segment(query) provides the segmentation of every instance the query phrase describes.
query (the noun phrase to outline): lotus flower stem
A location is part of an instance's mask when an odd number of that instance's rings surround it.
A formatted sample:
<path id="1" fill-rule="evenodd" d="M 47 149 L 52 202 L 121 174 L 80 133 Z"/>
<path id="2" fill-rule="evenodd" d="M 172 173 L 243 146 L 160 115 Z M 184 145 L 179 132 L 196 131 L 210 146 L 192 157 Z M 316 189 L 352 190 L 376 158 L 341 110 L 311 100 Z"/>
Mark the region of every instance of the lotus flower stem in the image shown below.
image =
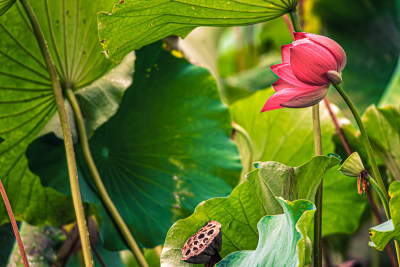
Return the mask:
<path id="1" fill-rule="evenodd" d="M 78 131 L 79 139 L 85 160 L 90 172 L 97 189 L 102 200 L 108 211 L 117 225 L 119 230 L 124 238 L 127 244 L 136 258 L 137 262 L 143 267 L 148 267 L 148 264 L 142 252 L 136 242 L 129 229 L 122 218 L 114 204 L 109 196 L 107 191 L 102 181 L 99 173 L 92 156 L 90 149 L 87 135 L 83 117 L 79 104 L 74 93 L 72 89 L 67 89 L 66 92 L 67 97 L 71 104 L 72 109 L 73 109 Z"/>
<path id="2" fill-rule="evenodd" d="M 314 254 L 314 267 L 322 267 L 322 211 L 323 189 L 323 180 L 321 180 L 321 184 L 318 188 L 315 198 L 315 202 L 317 209 L 314 216 L 314 242 L 313 246 Z M 314 135 L 314 147 L 316 156 L 322 155 L 322 143 L 320 121 L 319 108 L 319 104 L 317 104 L 312 107 L 312 112 Z M 289 12 L 293 27 L 296 32 L 302 32 L 300 22 L 298 16 L 297 10 Z"/>
<path id="3" fill-rule="evenodd" d="M 376 180 L 379 187 L 383 193 L 385 200 L 386 198 L 387 203 L 389 199 L 387 191 L 379 171 L 369 139 L 360 116 L 352 101 L 351 100 L 339 84 L 334 85 L 334 86 L 342 97 L 350 109 L 356 121 L 358 126 L 361 133 L 365 148 L 367 152 L 372 168 L 373 172 L 373 176 Z"/>
<path id="4" fill-rule="evenodd" d="M 64 140 L 68 169 L 72 198 L 77 221 L 85 264 L 85 266 L 93 266 L 93 262 L 90 245 L 89 235 L 80 192 L 76 162 L 70 126 L 68 120 L 63 98 L 62 89 L 54 62 L 51 56 L 47 43 L 35 14 L 28 0 L 20 0 L 21 3 L 30 21 L 34 33 L 39 45 L 42 55 L 44 59 L 50 76 L 58 112 L 60 119 Z"/>
<path id="5" fill-rule="evenodd" d="M 377 193 L 380 198 L 385 210 L 386 215 L 389 220 L 391 217 L 390 213 L 389 206 L 387 199 L 386 199 L 384 194 L 380 187 L 375 180 L 371 177 L 367 178 L 366 178 L 368 182 L 370 182 L 372 186 Z"/>
<path id="6" fill-rule="evenodd" d="M 10 220 L 17 242 L 21 256 L 21 257 L 23 261 L 24 267 L 28 267 L 29 265 L 25 251 L 21 237 L 19 233 L 18 227 L 9 201 L 6 192 L 2 183 L 1 178 L 0 181 L 0 192 L 2 196 L 7 211 L 10 218 Z"/>
<path id="7" fill-rule="evenodd" d="M 314 266 L 322 267 L 322 218 L 323 196 L 323 178 L 317 190 L 315 198 L 315 202 L 317 209 L 314 216 Z M 314 143 L 315 155 L 318 156 L 322 155 L 322 145 L 321 132 L 320 121 L 319 104 L 317 104 L 312 107 L 312 115 L 314 134 Z"/>

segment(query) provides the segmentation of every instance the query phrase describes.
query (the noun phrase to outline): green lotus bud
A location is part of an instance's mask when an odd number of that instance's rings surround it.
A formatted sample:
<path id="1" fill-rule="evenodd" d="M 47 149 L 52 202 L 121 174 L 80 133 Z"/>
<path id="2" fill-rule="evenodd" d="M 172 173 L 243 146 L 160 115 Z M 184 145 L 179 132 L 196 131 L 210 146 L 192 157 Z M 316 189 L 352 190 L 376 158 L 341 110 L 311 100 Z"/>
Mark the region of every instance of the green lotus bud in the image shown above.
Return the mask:
<path id="1" fill-rule="evenodd" d="M 347 176 L 354 177 L 358 177 L 360 173 L 362 173 L 365 169 L 363 165 L 362 161 L 358 153 L 356 152 L 354 152 L 346 159 L 344 163 L 340 166 L 339 171 L 343 174 Z"/>

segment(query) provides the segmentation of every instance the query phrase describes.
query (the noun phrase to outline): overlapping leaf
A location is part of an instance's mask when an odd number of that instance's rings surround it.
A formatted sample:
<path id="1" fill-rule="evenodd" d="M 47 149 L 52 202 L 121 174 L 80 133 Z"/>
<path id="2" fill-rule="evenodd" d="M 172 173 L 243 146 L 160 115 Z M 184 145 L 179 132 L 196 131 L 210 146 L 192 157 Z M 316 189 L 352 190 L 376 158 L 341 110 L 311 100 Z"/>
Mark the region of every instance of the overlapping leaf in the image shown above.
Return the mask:
<path id="1" fill-rule="evenodd" d="M 26 161 L 25 152 L 27 146 L 37 135 L 56 111 L 50 79 L 46 67 L 29 21 L 20 3 L 15 3 L 0 19 L 0 134 L 5 140 L 0 149 L 0 159 L 1 167 L 0 176 L 6 188 L 12 206 L 17 219 L 27 221 L 31 223 L 46 223 L 59 224 L 74 219 L 72 206 L 69 199 L 50 188 L 43 188 L 38 178 L 30 172 Z M 39 0 L 31 3 L 48 42 L 51 53 L 54 58 L 61 81 L 64 88 L 68 87 L 76 90 L 92 82 L 103 74 L 110 66 L 110 62 L 105 59 L 100 44 L 93 42 L 97 37 L 96 15 L 98 11 L 110 7 L 109 1 L 87 1 Z M 0 204 L 0 214 L 5 214 L 4 204 Z M 0 216 L 0 223 L 7 221 L 8 216 Z"/>
<path id="2" fill-rule="evenodd" d="M 371 240 L 370 245 L 381 251 L 385 248 L 388 242 L 392 239 L 400 241 L 400 182 L 396 181 L 391 184 L 389 190 L 389 194 L 390 198 L 389 207 L 391 215 L 391 220 L 385 222 L 381 224 L 370 229 L 370 238 Z"/>
<path id="3" fill-rule="evenodd" d="M 274 215 L 282 213 L 282 209 L 275 197 L 280 197 L 292 201 L 298 199 L 312 200 L 324 173 L 339 162 L 338 158 L 332 157 L 319 156 L 298 167 L 289 167 L 277 162 L 267 162 L 259 163 L 259 168 L 248 174 L 245 181 L 234 189 L 228 197 L 211 199 L 198 205 L 193 215 L 174 224 L 169 231 L 165 242 L 161 261 L 163 267 L 176 266 L 194 266 L 180 261 L 182 256 L 181 249 L 186 240 L 207 222 L 211 220 L 218 221 L 222 226 L 222 249 L 220 255 L 224 257 L 233 252 L 243 250 L 255 250 L 259 237 L 257 225 L 261 218 L 267 215 Z"/>
<path id="4" fill-rule="evenodd" d="M 115 62 L 119 62 L 128 52 L 159 40 L 170 35 L 176 35 L 184 37 L 194 29 L 199 26 L 223 26 L 246 25 L 258 23 L 276 18 L 292 10 L 296 7 L 298 0 L 243 0 L 239 1 L 211 0 L 204 0 L 200 2 L 195 0 L 173 1 L 175 0 L 155 0 L 151 1 L 141 0 L 124 0 L 118 2 L 114 7 L 111 13 L 103 12 L 99 14 L 99 32 L 101 41 L 108 56 Z"/>
<path id="5" fill-rule="evenodd" d="M 248 133 L 252 143 L 252 154 L 248 150 L 248 145 L 238 131 L 235 136 L 242 158 L 244 170 L 249 169 L 251 162 L 272 160 L 291 165 L 297 165 L 310 158 L 314 155 L 313 136 L 313 129 L 311 115 L 311 109 L 282 109 L 259 114 L 262 107 L 273 91 L 272 89 L 256 92 L 251 96 L 236 102 L 231 107 L 234 121 L 243 127 Z M 358 195 L 355 182 L 337 171 L 332 169 L 325 174 L 324 181 L 323 236 L 338 233 L 352 233 L 358 228 L 361 216 L 366 206 L 366 199 Z M 321 108 L 321 113 L 323 153 L 327 154 L 334 152 L 334 146 L 332 140 L 332 136 L 335 130 L 327 110 Z"/>
<path id="6" fill-rule="evenodd" d="M 278 200 L 283 209 L 284 214 L 263 217 L 257 225 L 259 236 L 258 244 L 256 250 L 252 251 L 241 251 L 230 254 L 217 265 L 218 267 L 239 266 L 303 266 L 311 264 L 311 255 L 312 249 L 311 242 L 307 235 L 307 233 L 313 223 L 313 219 L 316 208 L 313 203 L 303 200 L 299 200 L 290 202 L 278 197 Z"/>
<path id="7" fill-rule="evenodd" d="M 166 51 L 161 51 L 161 45 L 158 43 L 138 51 L 133 85 L 128 88 L 118 111 L 115 116 L 97 130 L 90 141 L 93 156 L 102 178 L 111 198 L 137 240 L 146 247 L 152 247 L 162 243 L 169 228 L 180 211 L 191 212 L 200 201 L 217 196 L 226 196 L 237 183 L 241 166 L 237 150 L 230 138 L 231 126 L 230 115 L 226 106 L 221 103 L 216 82 L 207 70 L 190 64 L 185 60 L 175 58 Z M 28 151 L 30 166 L 42 179 L 43 184 L 65 192 L 67 178 L 63 148 L 60 143 L 50 136 L 44 136 L 33 144 Z M 90 183 L 82 185 L 83 200 L 96 204 L 103 218 L 102 233 L 105 239 L 106 247 L 112 249 L 123 249 L 123 244 L 116 242 L 117 235 Z M 86 169 L 84 161 L 80 158 L 81 182 L 90 181 L 90 175 Z M 40 156 L 44 150 L 49 151 L 48 155 Z"/>

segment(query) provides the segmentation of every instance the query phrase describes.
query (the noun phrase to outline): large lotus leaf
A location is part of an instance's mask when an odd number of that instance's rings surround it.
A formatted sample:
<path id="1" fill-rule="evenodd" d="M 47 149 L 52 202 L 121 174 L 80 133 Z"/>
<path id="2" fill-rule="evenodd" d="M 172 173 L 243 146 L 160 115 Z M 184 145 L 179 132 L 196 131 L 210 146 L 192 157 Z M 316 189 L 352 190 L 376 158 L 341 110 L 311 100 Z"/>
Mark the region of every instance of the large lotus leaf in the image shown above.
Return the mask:
<path id="1" fill-rule="evenodd" d="M 0 16 L 4 14 L 16 1 L 17 0 L 0 0 Z"/>
<path id="2" fill-rule="evenodd" d="M 252 251 L 241 251 L 230 254 L 217 265 L 218 267 L 239 266 L 304 266 L 311 263 L 311 250 L 312 252 L 311 242 L 307 235 L 308 230 L 312 226 L 314 214 L 316 209 L 313 203 L 303 200 L 299 200 L 290 202 L 278 197 L 278 200 L 283 209 L 284 214 L 263 217 L 257 225 L 259 236 L 258 244 L 256 250 Z"/>
<path id="3" fill-rule="evenodd" d="M 188 238 L 192 235 L 207 222 L 211 220 L 218 221 L 222 226 L 222 249 L 220 255 L 224 257 L 233 252 L 243 250 L 255 250 L 258 240 L 257 224 L 264 215 L 274 215 L 282 213 L 282 209 L 275 197 L 280 197 L 292 201 L 299 199 L 312 200 L 324 173 L 340 161 L 334 157 L 319 156 L 298 167 L 289 167 L 277 162 L 267 162 L 259 163 L 259 168 L 249 173 L 244 182 L 236 187 L 228 197 L 210 199 L 198 205 L 194 213 L 189 217 L 175 223 L 168 232 L 163 251 L 161 261 L 163 267 L 172 266 L 194 266 L 181 261 L 181 248 Z"/>
<path id="4" fill-rule="evenodd" d="M 132 82 L 132 78 L 134 69 L 134 55 L 132 52 L 118 65 L 103 77 L 97 80 L 87 87 L 83 88 L 76 92 L 76 97 L 86 122 L 86 127 L 89 137 L 94 133 L 94 131 L 116 113 L 122 100 L 125 91 Z"/>
<path id="5" fill-rule="evenodd" d="M 377 104 L 382 96 L 391 78 L 397 64 L 399 52 L 398 37 L 399 28 L 397 10 L 398 1 L 392 0 L 372 0 L 368 1 L 360 0 L 326 0 L 322 1 L 316 1 L 313 12 L 318 15 L 327 34 L 341 45 L 347 53 L 347 65 L 343 72 L 343 86 L 361 113 L 370 105 L 374 103 Z M 347 108 L 340 96 L 337 94 L 331 94 L 332 100 L 339 105 L 343 110 Z"/>
<path id="6" fill-rule="evenodd" d="M 214 0 L 204 0 L 200 2 L 195 0 L 176 1 L 168 0 L 154 0 L 150 2 L 146 0 L 124 0 L 115 4 L 111 14 L 106 12 L 99 13 L 99 32 L 100 38 L 107 55 L 115 62 L 119 62 L 128 52 L 154 42 L 170 35 L 176 35 L 184 37 L 194 29 L 199 26 L 224 26 L 245 25 L 254 24 L 274 19 L 288 12 L 296 7 L 298 0 L 248 0 L 236 1 Z"/>
<path id="7" fill-rule="evenodd" d="M 391 215 L 391 220 L 385 222 L 381 224 L 370 229 L 370 238 L 371 240 L 370 245 L 381 251 L 385 248 L 388 242 L 392 239 L 400 241 L 400 182 L 396 181 L 391 184 L 389 188 L 389 194 L 390 198 L 389 207 Z"/>
<path id="8" fill-rule="evenodd" d="M 252 143 L 252 153 L 249 154 L 248 145 L 239 132 L 236 132 L 235 136 L 242 158 L 244 169 L 249 169 L 252 162 L 273 160 L 290 165 L 296 165 L 314 156 L 313 135 L 313 129 L 310 108 L 304 109 L 290 109 L 286 108 L 267 112 L 259 113 L 268 97 L 273 93 L 273 89 L 256 92 L 249 97 L 236 102 L 231 107 L 233 120 L 247 131 Z M 358 228 L 360 220 L 366 206 L 366 199 L 357 194 L 355 181 L 343 175 L 336 170 L 330 170 L 324 175 L 323 216 L 323 236 L 338 233 L 352 233 Z M 335 151 L 332 138 L 335 129 L 331 119 L 326 109 L 321 104 L 321 113 L 323 153 L 327 154 Z M 341 156 L 346 158 L 346 154 Z"/>
<path id="9" fill-rule="evenodd" d="M 16 2 L 0 19 L 0 134 L 5 140 L 0 149 L 1 176 L 17 220 L 24 220 L 34 224 L 41 224 L 45 223 L 60 224 L 70 221 L 74 218 L 73 208 L 69 198 L 62 195 L 50 188 L 43 188 L 37 176 L 29 171 L 25 154 L 26 147 L 37 135 L 56 111 L 50 78 L 29 21 L 20 3 Z M 30 1 L 45 35 L 64 88 L 68 86 L 76 90 L 100 77 L 110 67 L 110 63 L 102 55 L 101 45 L 92 41 L 97 39 L 97 28 L 96 17 L 98 11 L 112 6 L 108 1 L 82 1 L 42 0 L 40 1 Z M 0 203 L 0 224 L 8 221 L 4 205 Z"/>
<path id="10" fill-rule="evenodd" d="M 177 215 L 175 211 L 191 212 L 200 201 L 217 196 L 226 196 L 237 183 L 241 167 L 238 153 L 235 144 L 230 140 L 231 124 L 229 110 L 221 102 L 216 81 L 206 69 L 192 65 L 185 60 L 176 58 L 162 50 L 158 43 L 138 51 L 133 84 L 127 91 L 116 115 L 98 129 L 90 140 L 92 154 L 101 176 L 111 198 L 136 239 L 147 248 L 163 243 L 167 231 Z M 30 166 L 34 172 L 39 174 L 44 184 L 65 192 L 68 187 L 65 166 L 61 166 L 64 155 L 62 146 L 53 145 L 45 140 L 48 136 L 44 136 L 32 145 L 28 151 Z M 112 231 L 113 225 L 104 218 L 102 231 L 107 247 L 113 249 L 123 248 L 114 241 L 117 234 Z M 82 187 L 83 200 L 97 204 L 101 213 L 103 209 L 98 199 L 93 198 L 94 192 L 90 184 Z M 81 157 L 79 162 L 84 178 L 80 179 L 82 184 L 91 178 Z M 43 151 L 48 151 L 47 155 L 43 155 Z"/>

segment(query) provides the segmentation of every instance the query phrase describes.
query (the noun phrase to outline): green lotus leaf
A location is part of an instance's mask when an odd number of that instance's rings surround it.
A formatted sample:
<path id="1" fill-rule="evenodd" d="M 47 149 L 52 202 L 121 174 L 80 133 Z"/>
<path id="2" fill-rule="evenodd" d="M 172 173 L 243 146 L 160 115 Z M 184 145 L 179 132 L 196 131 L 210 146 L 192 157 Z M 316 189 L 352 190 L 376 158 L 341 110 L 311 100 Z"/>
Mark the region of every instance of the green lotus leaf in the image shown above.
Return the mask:
<path id="1" fill-rule="evenodd" d="M 307 235 L 308 230 L 313 227 L 313 219 L 316 208 L 313 203 L 303 200 L 297 200 L 292 202 L 286 201 L 282 198 L 277 198 L 283 209 L 284 214 L 263 217 L 257 225 L 259 236 L 259 241 L 256 250 L 252 251 L 242 251 L 231 253 L 217 265 L 218 267 L 239 266 L 303 266 L 311 264 L 311 256 L 312 250 L 311 241 Z"/>
<path id="2" fill-rule="evenodd" d="M 118 62 L 128 53 L 133 50 L 137 49 L 171 35 L 177 35 L 183 37 L 187 36 L 192 30 L 199 26 L 233 26 L 254 24 L 274 19 L 296 8 L 298 0 L 248 0 L 236 1 L 214 0 L 204 0 L 200 2 L 196 0 L 177 1 L 167 0 L 154 0 L 150 2 L 146 0 L 123 0 L 115 4 L 111 13 L 103 12 L 98 14 L 99 26 L 99 33 L 102 45 L 106 53 L 114 62 Z"/>
<path id="3" fill-rule="evenodd" d="M 390 198 L 389 207 L 391 215 L 391 220 L 385 222 L 381 224 L 370 229 L 370 240 L 371 238 L 370 246 L 374 247 L 381 251 L 384 249 L 391 239 L 395 240 L 400 241 L 400 181 L 396 181 L 391 184 L 389 190 L 389 194 Z"/>
<path id="4" fill-rule="evenodd" d="M 57 225 L 64 224 L 74 219 L 72 203 L 70 198 L 62 195 L 53 189 L 43 187 L 38 177 L 29 170 L 25 153 L 27 146 L 41 133 L 46 132 L 45 125 L 51 122 L 53 117 L 57 123 L 58 117 L 50 78 L 30 23 L 20 2 L 16 2 L 0 19 L 0 130 L 0 136 L 5 139 L 0 148 L 0 159 L 1 167 L 0 176 L 4 184 L 17 219 L 26 221 L 32 224 L 43 224 L 47 223 Z M 128 85 L 123 88 L 113 82 L 100 79 L 113 65 L 105 58 L 100 44 L 92 41 L 97 39 L 97 12 L 113 6 L 107 0 L 95 1 L 79 1 L 45 0 L 43 1 L 31 1 L 32 8 L 36 14 L 46 39 L 57 69 L 63 89 L 70 88 L 74 90 L 85 104 L 84 116 L 89 115 L 87 102 L 97 103 L 97 95 L 102 94 L 107 96 L 110 101 L 108 106 L 102 105 L 102 111 L 110 117 L 115 111 L 124 90 Z M 4 205 L 0 203 L 0 224 L 8 221 Z M 88 125 L 89 131 L 98 126 L 106 120 L 105 116 L 94 125 Z M 57 132 L 53 124 L 48 127 Z M 86 89 L 80 94 L 80 89 Z"/>
<path id="5" fill-rule="evenodd" d="M 0 0 L 0 16 L 2 16 L 16 1 L 17 0 Z"/>
<path id="6" fill-rule="evenodd" d="M 182 256 L 181 249 L 187 239 L 191 236 L 208 221 L 214 220 L 222 224 L 222 249 L 220 253 L 223 258 L 234 251 L 253 250 L 257 247 L 259 236 L 257 225 L 261 218 L 267 215 L 276 215 L 283 212 L 281 205 L 276 198 L 281 197 L 290 201 L 299 199 L 308 200 L 314 199 L 317 188 L 325 172 L 341 161 L 335 157 L 318 156 L 298 167 L 289 167 L 277 162 L 260 162 L 257 169 L 249 173 L 243 183 L 237 186 L 228 197 L 210 199 L 198 205 L 195 211 L 190 217 L 176 222 L 168 232 L 161 258 L 162 267 L 183 266 L 195 266 L 181 261 Z"/>
<path id="7" fill-rule="evenodd" d="M 153 247 L 162 243 L 169 228 L 175 219 L 192 212 L 196 205 L 203 200 L 218 196 L 227 196 L 238 182 L 241 166 L 237 148 L 230 139 L 231 127 L 230 115 L 227 107 L 221 102 L 216 81 L 206 69 L 190 64 L 186 60 L 176 58 L 169 53 L 161 49 L 161 44 L 157 43 L 137 51 L 135 67 L 134 82 L 127 90 L 116 114 L 104 124 L 98 128 L 90 140 L 91 151 L 103 181 L 112 200 L 136 239 L 144 246 Z M 64 147 L 54 136 L 45 135 L 30 146 L 27 153 L 31 169 L 40 176 L 43 184 L 64 193 L 69 193 Z M 82 195 L 85 202 L 95 203 L 103 220 L 101 232 L 107 249 L 124 249 L 124 244 L 117 240 L 119 236 L 96 193 L 88 170 L 77 145 Z"/>

